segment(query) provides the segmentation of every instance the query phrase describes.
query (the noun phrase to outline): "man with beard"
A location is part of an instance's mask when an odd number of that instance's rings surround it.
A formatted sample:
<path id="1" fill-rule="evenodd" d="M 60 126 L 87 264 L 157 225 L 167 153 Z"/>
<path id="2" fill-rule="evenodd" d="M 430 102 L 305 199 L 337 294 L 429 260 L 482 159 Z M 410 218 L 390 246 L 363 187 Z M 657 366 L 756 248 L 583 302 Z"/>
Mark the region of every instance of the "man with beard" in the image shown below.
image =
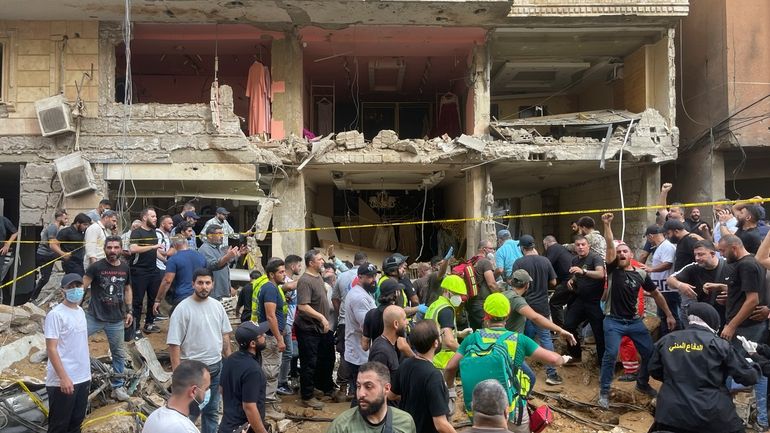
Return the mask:
<path id="1" fill-rule="evenodd" d="M 582 237 L 587 242 L 591 251 L 603 260 L 605 258 L 606 250 L 604 240 L 599 232 L 595 228 L 595 222 L 593 218 L 586 216 L 582 216 L 577 222 L 579 233 L 575 238 L 575 242 Z M 577 247 L 574 243 L 564 245 L 570 252 L 575 253 L 577 252 Z"/>
<path id="2" fill-rule="evenodd" d="M 356 381 L 358 405 L 345 411 L 335 418 L 326 433 L 360 433 L 364 432 L 379 433 L 385 431 L 396 433 L 416 433 L 415 423 L 410 415 L 406 412 L 386 405 L 386 396 L 391 388 L 391 379 L 387 367 L 377 362 L 368 362 L 360 366 Z"/>
<path id="3" fill-rule="evenodd" d="M 171 394 L 165 406 L 161 406 L 150 414 L 143 426 L 142 433 L 200 433 L 194 423 L 188 418 L 191 405 L 206 401 L 206 394 L 210 395 L 210 377 L 205 364 L 198 361 L 183 361 L 173 372 L 171 380 Z"/>
<path id="4" fill-rule="evenodd" d="M 215 289 L 211 271 L 202 267 L 193 273 L 193 295 L 182 301 L 171 315 L 167 338 L 168 350 L 171 360 L 172 370 L 176 368 L 182 360 L 196 360 L 202 362 L 207 366 L 211 379 L 210 389 L 218 390 L 223 357 L 229 356 L 231 351 L 230 340 L 231 327 L 227 313 L 220 302 L 210 297 L 210 293 Z M 218 425 L 218 410 L 220 395 L 219 391 L 212 391 L 209 399 L 191 407 L 191 418 L 194 422 L 202 414 L 201 433 L 215 433 Z"/>
<path id="5" fill-rule="evenodd" d="M 710 232 L 711 230 L 710 224 L 701 218 L 701 213 L 700 209 L 696 207 L 691 209 L 689 218 L 685 219 L 684 224 L 687 230 L 690 232 L 696 233 L 703 237 L 705 234 Z"/>
<path id="6" fill-rule="evenodd" d="M 193 292 L 192 280 L 194 271 L 197 269 L 206 267 L 206 260 L 199 252 L 190 249 L 187 240 L 181 235 L 175 235 L 171 241 L 176 252 L 166 263 L 166 269 L 153 305 L 153 312 L 159 315 L 161 303 L 165 297 L 169 289 L 173 287 L 171 299 L 171 312 L 184 299 L 190 296 Z"/>
<path id="7" fill-rule="evenodd" d="M 38 279 L 33 292 L 30 297 L 30 300 L 35 300 L 49 281 L 53 266 L 52 264 L 46 266 L 42 266 L 56 259 L 59 256 L 50 248 L 50 242 L 55 239 L 59 231 L 67 225 L 68 217 L 66 210 L 62 209 L 55 211 L 54 215 L 55 219 L 54 222 L 45 227 L 41 232 L 40 237 L 40 241 L 35 254 L 35 266 L 38 270 Z"/>
<path id="8" fill-rule="evenodd" d="M 220 248 L 224 241 L 224 235 L 222 227 L 212 223 L 205 231 L 207 241 L 199 248 L 198 252 L 202 254 L 207 262 L 207 266 L 213 273 L 215 282 L 212 297 L 218 300 L 232 295 L 230 276 L 230 264 L 238 258 L 246 253 L 246 247 L 231 247 L 224 249 Z"/>
<path id="9" fill-rule="evenodd" d="M 753 203 L 739 203 L 734 206 L 734 211 L 738 221 L 737 224 L 738 229 L 734 233 L 742 242 L 746 250 L 752 254 L 756 254 L 762 240 L 758 226 L 760 219 L 760 213 L 759 206 Z M 720 229 L 723 236 L 730 234 L 725 223 Z M 728 212 L 721 212 L 719 215 L 720 222 L 724 219 L 728 221 Z"/>
<path id="10" fill-rule="evenodd" d="M 265 400 L 266 380 L 257 358 L 258 354 L 266 348 L 265 334 L 270 328 L 270 323 L 262 322 L 258 325 L 250 321 L 245 321 L 235 331 L 235 338 L 240 350 L 223 360 L 220 384 L 223 398 L 223 413 L 218 433 L 232 433 L 247 422 L 250 426 L 246 433 L 267 433 L 265 421 Z"/>
<path id="11" fill-rule="evenodd" d="M 758 305 L 766 305 L 765 270 L 745 248 L 740 238 L 735 235 L 727 235 L 722 237 L 718 245 L 719 250 L 733 271 L 718 284 L 708 286 L 705 290 L 718 292 L 727 291 L 726 315 L 726 323 L 721 332 L 721 336 L 732 343 L 736 350 L 741 351 L 741 344 L 735 336 L 741 336 L 750 341 L 757 342 L 765 342 L 767 337 L 767 317 L 752 315 Z M 768 427 L 767 400 L 767 378 L 762 376 L 754 387 L 758 410 L 757 423 L 761 431 L 766 431 Z"/>
<path id="12" fill-rule="evenodd" d="M 367 349 L 362 348 L 363 328 L 365 318 L 368 312 L 376 308 L 373 295 L 376 290 L 376 277 L 378 272 L 375 266 L 369 263 L 362 263 L 357 270 L 357 278 L 352 283 L 352 287 L 344 299 L 343 308 L 346 312 L 345 341 L 345 350 L 342 361 L 347 363 L 348 371 L 348 395 L 355 396 L 356 390 L 355 385 L 359 367 L 367 362 L 369 354 Z M 357 403 L 354 397 L 350 407 L 355 407 Z"/>
<path id="13" fill-rule="evenodd" d="M 85 250 L 84 247 L 85 232 L 91 224 L 91 219 L 84 213 L 77 214 L 71 225 L 62 229 L 57 233 L 56 238 L 50 240 L 49 245 L 52 251 L 58 256 L 62 256 L 62 268 L 65 274 L 71 273 L 75 273 L 81 276 L 85 274 L 84 263 Z"/>
<path id="14" fill-rule="evenodd" d="M 237 240 L 238 235 L 228 222 L 227 218 L 230 213 L 225 207 L 218 207 L 216 210 L 216 216 L 207 221 L 202 230 L 203 233 L 208 233 L 207 229 L 213 225 L 219 226 L 222 231 L 224 238 L 228 239 L 232 238 Z M 224 240 L 218 245 L 220 249 L 225 250 L 228 248 L 228 242 Z M 208 242 L 208 239 L 204 240 Z"/>
<path id="15" fill-rule="evenodd" d="M 275 258 L 266 263 L 265 270 L 268 281 L 258 288 L 258 293 L 252 295 L 252 313 L 251 320 L 255 322 L 264 322 L 268 323 L 269 328 L 264 339 L 265 343 L 261 356 L 261 362 L 267 382 L 265 400 L 271 403 L 277 403 L 276 394 L 282 354 L 288 348 L 283 338 L 283 334 L 286 323 L 287 306 L 285 296 L 279 286 L 285 279 L 285 265 L 283 259 Z M 276 411 L 274 404 L 270 409 L 270 419 L 282 419 L 282 414 Z"/>
<path id="16" fill-rule="evenodd" d="M 676 245 L 673 267 L 674 272 L 678 271 L 686 265 L 695 261 L 694 253 L 693 252 L 695 243 L 703 239 L 699 236 L 691 233 L 687 231 L 683 223 L 677 220 L 670 219 L 663 225 L 663 229 L 669 242 Z"/>
<path id="17" fill-rule="evenodd" d="M 111 210 L 105 210 L 97 221 L 89 226 L 86 230 L 84 235 L 85 249 L 85 253 L 84 268 L 88 268 L 92 264 L 100 260 L 105 258 L 105 241 L 107 237 L 112 236 L 113 231 L 117 225 L 117 214 Z"/>
<path id="18" fill-rule="evenodd" d="M 693 302 L 704 302 L 713 306 L 718 312 L 720 319 L 720 328 L 725 322 L 725 311 L 724 306 L 716 302 L 717 298 L 717 293 L 706 289 L 715 283 L 722 283 L 725 277 L 731 272 L 725 261 L 717 255 L 716 248 L 712 242 L 707 240 L 697 241 L 694 247 L 695 262 L 686 265 L 677 272 L 668 277 L 666 281 L 668 286 L 679 291 L 683 301 L 680 316 L 681 321 L 687 323 L 688 311 L 687 305 Z"/>
<path id="19" fill-rule="evenodd" d="M 131 277 L 133 292 L 133 313 L 135 334 L 134 338 L 142 338 L 140 325 L 145 295 L 147 295 L 148 303 L 145 318 L 144 333 L 155 333 L 160 332 L 160 328 L 153 324 L 155 318 L 151 304 L 156 298 L 159 285 L 156 263 L 158 249 L 162 247 L 155 232 L 157 220 L 156 211 L 152 208 L 146 208 L 141 211 L 141 217 L 142 225 L 131 232 L 129 250 L 134 258 L 131 264 Z"/>
<path id="20" fill-rule="evenodd" d="M 382 334 L 373 341 L 369 354 L 368 362 L 379 362 L 387 366 L 392 377 L 398 368 L 399 364 L 399 351 L 396 344 L 399 337 L 406 338 L 407 321 L 404 309 L 396 305 L 390 305 L 383 311 L 383 318 L 384 328 Z"/>
<path id="21" fill-rule="evenodd" d="M 383 262 L 382 271 L 384 275 L 378 280 L 378 291 L 374 298 L 378 298 L 383 282 L 389 279 L 392 279 L 402 285 L 397 303 L 405 309 L 407 316 L 412 317 L 418 310 L 417 306 L 420 302 L 416 291 L 406 273 L 408 257 L 396 253 L 387 257 Z"/>
<path id="22" fill-rule="evenodd" d="M 103 330 L 107 338 L 112 356 L 112 366 L 115 373 L 120 376 L 125 370 L 126 351 L 123 343 L 124 329 L 131 326 L 133 319 L 131 310 L 132 302 L 132 292 L 129 265 L 119 259 L 122 248 L 120 237 L 110 236 L 105 239 L 103 250 L 105 257 L 89 266 L 83 279 L 83 287 L 92 291 L 86 316 L 89 336 Z M 122 378 L 115 378 L 112 382 L 112 397 L 120 401 L 127 401 L 129 397 Z M 102 215 L 102 221 L 105 214 L 113 211 L 105 211 Z"/>
<path id="23" fill-rule="evenodd" d="M 689 305 L 689 299 L 682 300 L 680 295 L 676 289 L 667 287 L 666 281 L 671 272 L 675 257 L 676 247 L 667 240 L 663 235 L 663 230 L 660 226 L 653 224 L 648 227 L 645 232 L 645 237 L 654 247 L 651 266 L 641 265 L 640 268 L 651 274 L 651 278 L 665 298 L 670 310 L 677 320 L 677 325 L 680 329 L 682 321 L 679 320 L 680 305 Z M 666 324 L 663 311 L 659 310 L 656 312 L 661 321 L 661 337 L 670 331 Z"/>
<path id="24" fill-rule="evenodd" d="M 650 334 L 636 311 L 638 291 L 640 286 L 654 299 L 659 309 L 663 311 L 666 318 L 668 329 L 672 330 L 676 329 L 676 321 L 665 300 L 648 274 L 635 268 L 631 263 L 633 255 L 629 246 L 624 243 L 615 246 L 611 224 L 614 217 L 612 213 L 606 213 L 601 217 L 604 224 L 607 253 L 607 271 L 608 285 L 604 298 L 606 302 L 604 310 L 605 316 L 603 325 L 604 331 L 605 348 L 601 368 L 599 405 L 606 409 L 609 408 L 609 393 L 614 373 L 619 347 L 623 336 L 629 337 L 633 342 L 641 358 L 641 367 L 637 376 L 636 390 L 653 397 L 658 393 L 649 385 L 649 374 L 647 365 L 653 349 L 653 344 Z"/>

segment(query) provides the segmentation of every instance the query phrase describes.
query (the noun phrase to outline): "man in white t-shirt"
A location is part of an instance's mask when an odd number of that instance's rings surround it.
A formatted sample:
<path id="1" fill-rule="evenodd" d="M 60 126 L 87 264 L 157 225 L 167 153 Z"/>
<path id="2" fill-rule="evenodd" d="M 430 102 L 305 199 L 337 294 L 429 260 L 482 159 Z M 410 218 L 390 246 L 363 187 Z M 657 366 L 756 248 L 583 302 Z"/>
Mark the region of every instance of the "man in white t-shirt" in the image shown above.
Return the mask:
<path id="1" fill-rule="evenodd" d="M 142 433 L 166 433 L 170 432 L 181 433 L 200 433 L 193 422 L 189 418 L 190 407 L 193 402 L 199 406 L 207 401 L 212 392 L 210 388 L 210 375 L 206 365 L 202 362 L 191 360 L 181 362 L 174 371 L 172 376 L 171 395 L 166 405 L 152 412 L 145 422 Z"/>
<path id="2" fill-rule="evenodd" d="M 178 304 L 171 315 L 167 337 L 168 351 L 171 359 L 172 369 L 176 369 L 182 360 L 196 360 L 205 364 L 210 375 L 210 388 L 218 391 L 223 357 L 229 356 L 231 352 L 230 337 L 232 330 L 226 311 L 220 302 L 209 296 L 214 289 L 212 272 L 204 267 L 193 272 L 193 294 Z M 218 425 L 218 409 L 221 396 L 218 392 L 211 392 L 209 401 L 197 408 L 193 407 L 190 416 L 191 420 L 196 420 L 198 416 L 202 416 L 201 433 L 216 433 Z"/>
<path id="3" fill-rule="evenodd" d="M 345 343 L 345 350 L 342 361 L 346 363 L 349 376 L 347 395 L 356 396 L 356 383 L 359 367 L 368 361 L 368 350 L 364 350 L 361 344 L 364 320 L 367 313 L 376 307 L 373 295 L 376 289 L 376 277 L 378 272 L 375 266 L 365 262 L 356 269 L 357 277 L 351 282 L 352 287 L 345 298 L 343 307 L 346 312 Z M 357 401 L 354 397 L 350 407 L 357 406 Z"/>
<path id="4" fill-rule="evenodd" d="M 654 224 L 647 228 L 645 234 L 647 239 L 655 248 L 653 253 L 651 266 L 643 266 L 643 269 L 650 274 L 650 277 L 664 297 L 671 312 L 677 320 L 677 329 L 683 329 L 680 319 L 679 311 L 682 300 L 678 290 L 668 287 L 666 280 L 670 276 L 673 269 L 676 247 L 668 240 L 664 236 L 664 232 L 663 228 Z M 661 336 L 670 332 L 666 323 L 662 310 L 658 309 L 657 313 L 661 320 Z"/>
<path id="5" fill-rule="evenodd" d="M 62 278 L 61 287 L 64 293 L 64 300 L 50 311 L 45 319 L 44 331 L 48 358 L 46 381 L 46 386 L 49 402 L 48 433 L 62 433 L 80 431 L 80 426 L 85 417 L 91 377 L 86 315 L 79 305 L 83 298 L 84 292 L 82 277 L 71 272 Z"/>

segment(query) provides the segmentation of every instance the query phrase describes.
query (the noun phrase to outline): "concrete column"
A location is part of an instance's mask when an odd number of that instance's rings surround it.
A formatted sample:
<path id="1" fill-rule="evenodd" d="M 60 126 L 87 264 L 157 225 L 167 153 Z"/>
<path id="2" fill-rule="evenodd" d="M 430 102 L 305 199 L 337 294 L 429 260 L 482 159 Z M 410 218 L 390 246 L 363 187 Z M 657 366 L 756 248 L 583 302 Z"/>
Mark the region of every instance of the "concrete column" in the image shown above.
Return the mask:
<path id="1" fill-rule="evenodd" d="M 678 158 L 677 163 L 677 179 L 667 180 L 675 184 L 672 193 L 679 202 L 701 202 L 715 200 L 725 197 L 725 169 L 723 153 L 716 151 L 712 151 L 709 146 L 702 146 L 687 154 L 686 158 Z"/>
<path id="2" fill-rule="evenodd" d="M 469 97 L 472 96 L 473 114 L 473 129 L 468 131 L 476 135 L 480 135 L 487 134 L 489 130 L 490 114 L 491 105 L 490 74 L 491 64 L 488 43 L 476 47 L 473 54 L 473 62 L 471 71 L 473 83 Z"/>
<path id="3" fill-rule="evenodd" d="M 273 230 L 278 231 L 272 234 L 272 256 L 285 258 L 288 254 L 296 254 L 302 256 L 308 249 L 308 237 L 304 231 L 298 229 L 306 228 L 306 200 L 304 176 L 300 173 L 290 173 L 288 178 L 278 181 L 273 189 L 280 193 L 280 205 L 275 206 L 273 213 Z M 281 232 L 283 230 L 295 230 L 297 231 Z"/>
<path id="4" fill-rule="evenodd" d="M 486 215 L 486 205 L 485 198 L 487 187 L 487 175 L 486 170 L 483 166 L 472 168 L 466 171 L 465 213 L 465 218 L 480 218 Z M 480 220 L 466 221 L 466 247 L 465 256 L 470 257 L 474 255 L 477 247 L 483 235 L 482 228 L 486 225 Z"/>
<path id="5" fill-rule="evenodd" d="M 271 133 L 273 139 L 280 139 L 293 135 L 301 137 L 303 125 L 303 54 L 300 40 L 297 34 L 292 32 L 287 32 L 285 38 L 273 41 L 271 51 L 271 70 L 272 88 L 274 95 L 272 102 L 272 110 Z"/>

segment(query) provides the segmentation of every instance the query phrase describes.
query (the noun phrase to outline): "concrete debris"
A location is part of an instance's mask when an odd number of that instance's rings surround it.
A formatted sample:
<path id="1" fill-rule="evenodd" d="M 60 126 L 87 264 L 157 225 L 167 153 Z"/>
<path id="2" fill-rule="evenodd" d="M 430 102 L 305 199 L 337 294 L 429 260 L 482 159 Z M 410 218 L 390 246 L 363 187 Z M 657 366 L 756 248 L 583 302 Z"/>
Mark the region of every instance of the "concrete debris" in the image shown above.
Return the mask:
<path id="1" fill-rule="evenodd" d="M 277 422 L 277 430 L 279 433 L 283 433 L 287 432 L 289 428 L 292 424 L 292 420 L 284 419 Z"/>
<path id="2" fill-rule="evenodd" d="M 390 148 L 400 140 L 396 132 L 392 130 L 382 130 L 373 138 L 372 143 L 375 148 Z"/>
<path id="3" fill-rule="evenodd" d="M 165 383 L 171 380 L 171 373 L 165 371 L 159 362 L 149 339 L 143 338 L 135 341 L 134 347 L 145 361 L 146 362 L 152 376 L 161 383 Z"/>
<path id="4" fill-rule="evenodd" d="M 113 433 L 138 433 L 141 429 L 141 425 L 135 416 L 125 414 L 133 412 L 134 402 L 122 402 L 124 403 L 110 404 L 96 410 L 89 414 L 84 421 L 82 429 L 82 433 L 102 433 L 106 432 Z M 141 403 L 141 399 L 137 403 Z"/>
<path id="5" fill-rule="evenodd" d="M 47 351 L 44 349 L 42 349 L 38 351 L 33 353 L 29 356 L 29 359 L 30 363 L 36 364 L 44 362 L 48 359 L 47 355 Z"/>
<path id="6" fill-rule="evenodd" d="M 43 331 L 42 330 L 42 326 L 36 321 L 31 321 L 27 323 L 16 328 L 17 331 L 22 334 L 27 335 Z"/>
<path id="7" fill-rule="evenodd" d="M 336 145 L 343 146 L 348 150 L 352 150 L 359 149 L 366 147 L 366 144 L 363 133 L 356 131 L 345 131 L 337 134 L 335 138 Z"/>
<path id="8" fill-rule="evenodd" d="M 45 320 L 46 312 L 42 309 L 34 304 L 28 302 L 20 307 L 29 313 L 32 320 Z"/>
<path id="9" fill-rule="evenodd" d="M 389 145 L 389 148 L 397 151 L 408 152 L 416 155 L 418 152 L 417 148 L 415 145 L 415 143 L 409 140 L 400 140 L 395 143 Z"/>
<path id="10" fill-rule="evenodd" d="M 31 316 L 29 312 L 21 307 L 12 307 L 4 304 L 0 304 L 0 325 L 6 325 L 10 322 L 12 326 L 18 326 L 26 324 L 30 320 Z"/>
<path id="11" fill-rule="evenodd" d="M 486 142 L 474 137 L 462 134 L 456 141 L 464 146 L 476 151 L 482 152 L 486 146 Z"/>
<path id="12" fill-rule="evenodd" d="M 33 348 L 38 349 L 45 346 L 45 338 L 42 333 L 25 336 L 13 342 L 0 347 L 0 372 L 8 368 L 15 363 L 27 358 Z"/>

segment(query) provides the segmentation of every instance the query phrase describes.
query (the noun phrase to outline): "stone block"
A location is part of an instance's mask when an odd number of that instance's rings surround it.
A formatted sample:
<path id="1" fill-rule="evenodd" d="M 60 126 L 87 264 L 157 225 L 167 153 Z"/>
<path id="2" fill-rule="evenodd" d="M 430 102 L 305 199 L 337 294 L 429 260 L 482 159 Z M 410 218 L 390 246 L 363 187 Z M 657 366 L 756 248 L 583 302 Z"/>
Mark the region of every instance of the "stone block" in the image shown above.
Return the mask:
<path id="1" fill-rule="evenodd" d="M 28 302 L 21 306 L 21 308 L 29 313 L 32 320 L 40 320 L 45 318 L 46 314 L 44 310 L 33 304 Z"/>
<path id="2" fill-rule="evenodd" d="M 344 146 L 346 149 L 351 150 L 363 148 L 366 146 L 365 140 L 363 134 L 357 131 L 346 131 L 338 134 L 335 138 L 335 142 L 340 146 Z"/>
<path id="3" fill-rule="evenodd" d="M 154 104 L 154 117 L 161 118 L 198 118 L 205 119 L 210 118 L 210 107 L 206 104 Z"/>
<path id="4" fill-rule="evenodd" d="M 389 130 L 382 130 L 373 138 L 372 142 L 375 148 L 386 148 L 398 142 L 398 136 L 395 131 Z"/>
<path id="5" fill-rule="evenodd" d="M 98 39 L 83 39 L 85 38 L 73 39 L 72 38 L 68 40 L 67 47 L 69 52 L 81 54 L 98 54 Z"/>
<path id="6" fill-rule="evenodd" d="M 37 87 L 21 87 L 17 89 L 17 102 L 34 102 L 41 99 L 46 98 L 50 96 L 50 90 L 48 86 L 41 86 Z"/>
<path id="7" fill-rule="evenodd" d="M 19 217 L 21 225 L 41 225 L 46 219 L 43 214 L 43 209 L 26 209 L 22 207 L 20 210 L 20 217 Z"/>
<path id="8" fill-rule="evenodd" d="M 207 128 L 205 122 L 201 120 L 196 121 L 177 121 L 178 134 L 183 135 L 192 135 L 203 134 L 207 133 Z"/>
<path id="9" fill-rule="evenodd" d="M 47 71 L 27 71 L 23 73 L 17 75 L 16 79 L 18 87 L 40 87 L 49 86 L 50 82 L 50 71 L 46 70 Z"/>
<path id="10" fill-rule="evenodd" d="M 411 153 L 416 155 L 418 152 L 417 148 L 414 143 L 409 140 L 400 140 L 396 142 L 386 146 L 389 148 L 398 151 Z"/>
<path id="11" fill-rule="evenodd" d="M 45 338 L 42 333 L 34 334 L 33 335 L 25 336 L 15 341 L 0 348 L 0 371 L 5 370 L 16 362 L 27 358 L 32 349 L 36 348 L 40 349 L 45 347 Z"/>
<path id="12" fill-rule="evenodd" d="M 28 54 L 48 54 L 52 53 L 52 41 L 45 39 L 29 39 L 25 40 L 20 40 L 17 45 L 17 54 L 21 55 Z M 18 79 L 22 77 L 17 77 Z"/>
<path id="13" fill-rule="evenodd" d="M 38 179 L 49 180 L 54 176 L 55 172 L 55 166 L 51 163 L 42 163 L 30 162 L 25 165 L 24 173 L 23 175 L 24 179 Z"/>
<path id="14" fill-rule="evenodd" d="M 43 209 L 48 205 L 49 195 L 45 193 L 29 193 L 21 196 L 21 204 L 23 208 L 34 209 Z"/>
<path id="15" fill-rule="evenodd" d="M 50 55 L 23 55 L 17 56 L 17 71 L 49 71 Z"/>
<path id="16" fill-rule="evenodd" d="M 23 325 L 29 322 L 31 316 L 28 312 L 20 307 L 12 307 L 8 305 L 0 304 L 0 323 L 5 324 L 10 323 L 15 326 Z"/>

